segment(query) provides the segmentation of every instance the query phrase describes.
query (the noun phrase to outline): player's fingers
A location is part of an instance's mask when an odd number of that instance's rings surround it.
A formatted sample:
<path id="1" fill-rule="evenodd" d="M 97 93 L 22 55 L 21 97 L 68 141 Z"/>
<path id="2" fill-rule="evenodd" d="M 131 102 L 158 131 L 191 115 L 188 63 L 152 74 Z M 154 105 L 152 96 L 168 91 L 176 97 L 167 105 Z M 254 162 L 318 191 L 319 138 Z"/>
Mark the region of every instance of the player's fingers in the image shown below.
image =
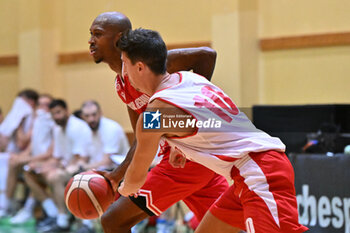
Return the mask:
<path id="1" fill-rule="evenodd" d="M 136 198 L 140 195 L 137 193 L 135 193 L 129 196 L 134 196 L 132 197 Z"/>
<path id="2" fill-rule="evenodd" d="M 139 189 L 134 195 L 135 199 L 136 198 L 139 196 L 140 192 Z"/>
<path id="3" fill-rule="evenodd" d="M 108 172 L 100 170 L 92 169 L 93 172 L 103 176 L 110 185 L 111 186 L 114 193 L 116 192 L 118 188 L 118 184 L 113 181 L 114 180 L 109 179 Z"/>

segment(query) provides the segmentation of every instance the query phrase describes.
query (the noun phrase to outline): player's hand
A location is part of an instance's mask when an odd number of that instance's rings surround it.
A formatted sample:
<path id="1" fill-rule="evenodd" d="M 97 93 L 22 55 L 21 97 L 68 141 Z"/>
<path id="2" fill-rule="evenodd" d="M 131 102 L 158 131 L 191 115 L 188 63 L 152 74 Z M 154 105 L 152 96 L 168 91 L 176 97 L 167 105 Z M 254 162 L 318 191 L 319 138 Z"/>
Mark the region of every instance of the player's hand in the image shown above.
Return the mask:
<path id="1" fill-rule="evenodd" d="M 93 168 L 93 172 L 94 172 L 101 175 L 107 179 L 110 183 L 114 192 L 118 192 L 117 191 L 119 184 L 120 180 L 116 180 L 114 175 L 113 171 L 109 172 L 110 171 L 94 170 Z"/>
<path id="2" fill-rule="evenodd" d="M 186 159 L 185 155 L 176 147 L 175 148 L 171 148 L 169 159 L 169 163 L 175 168 L 183 168 L 185 167 Z"/>
<path id="3" fill-rule="evenodd" d="M 129 186 L 125 186 L 125 182 L 123 181 L 120 186 L 119 185 L 118 191 L 121 195 L 125 197 L 132 196 L 136 198 L 138 197 L 139 193 L 138 189 L 132 188 Z"/>

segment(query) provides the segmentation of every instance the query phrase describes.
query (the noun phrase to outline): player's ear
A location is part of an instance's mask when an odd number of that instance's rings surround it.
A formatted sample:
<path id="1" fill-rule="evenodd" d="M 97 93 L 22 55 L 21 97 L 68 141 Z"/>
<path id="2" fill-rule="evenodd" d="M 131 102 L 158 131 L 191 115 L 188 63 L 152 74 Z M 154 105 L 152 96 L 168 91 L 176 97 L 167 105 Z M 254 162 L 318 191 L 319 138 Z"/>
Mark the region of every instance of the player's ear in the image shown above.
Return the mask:
<path id="1" fill-rule="evenodd" d="M 117 48 L 118 46 L 118 42 L 121 37 L 122 37 L 123 33 L 124 32 L 120 32 L 116 34 L 114 40 L 114 44 Z"/>
<path id="2" fill-rule="evenodd" d="M 145 68 L 145 67 L 144 63 L 140 62 L 137 62 L 137 67 L 139 72 L 143 71 Z"/>

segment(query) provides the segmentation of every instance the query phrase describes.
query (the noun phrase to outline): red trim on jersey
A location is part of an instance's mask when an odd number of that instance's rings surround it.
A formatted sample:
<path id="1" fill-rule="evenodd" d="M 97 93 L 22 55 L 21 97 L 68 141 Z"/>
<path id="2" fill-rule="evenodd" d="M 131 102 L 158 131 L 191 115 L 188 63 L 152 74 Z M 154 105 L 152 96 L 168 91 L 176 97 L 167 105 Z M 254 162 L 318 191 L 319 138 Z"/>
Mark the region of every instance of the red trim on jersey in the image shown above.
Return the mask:
<path id="1" fill-rule="evenodd" d="M 127 76 L 124 76 L 124 82 L 120 75 L 117 75 L 116 81 L 115 87 L 116 85 L 117 92 L 122 101 L 128 105 L 131 109 L 139 114 L 140 114 L 145 111 L 146 108 L 148 104 L 148 101 L 150 97 L 146 94 L 135 89 L 130 83 Z M 145 101 L 146 99 L 147 97 L 147 101 Z"/>
<path id="2" fill-rule="evenodd" d="M 239 159 L 240 158 L 235 158 L 228 156 L 220 155 L 212 154 L 212 153 L 210 154 L 220 159 L 221 160 L 228 162 L 233 162 Z"/>
<path id="3" fill-rule="evenodd" d="M 155 92 L 153 95 L 159 92 L 167 89 L 175 86 L 180 84 L 182 81 L 182 74 L 178 72 L 175 73 L 179 75 L 179 82 L 178 83 L 168 87 L 166 87 Z"/>
<path id="4" fill-rule="evenodd" d="M 192 115 L 192 117 L 196 119 L 197 122 L 197 119 L 193 114 L 181 107 L 176 104 L 164 99 L 160 97 L 157 97 L 152 100 L 152 101 L 156 99 L 158 99 L 174 106 L 181 109 L 182 110 L 187 113 L 191 115 Z M 175 139 L 181 139 L 194 136 L 198 133 L 198 129 L 196 126 L 196 131 L 191 135 L 179 137 L 170 137 L 168 138 Z"/>
<path id="5" fill-rule="evenodd" d="M 117 75 L 115 81 L 115 85 L 116 91 L 120 99 L 126 104 L 126 99 L 124 95 L 123 97 L 122 94 L 123 92 L 125 96 L 125 93 L 125 84 L 119 75 Z M 119 79 L 121 83 L 122 81 L 123 86 L 119 83 Z M 118 87 L 119 85 L 119 89 Z"/>

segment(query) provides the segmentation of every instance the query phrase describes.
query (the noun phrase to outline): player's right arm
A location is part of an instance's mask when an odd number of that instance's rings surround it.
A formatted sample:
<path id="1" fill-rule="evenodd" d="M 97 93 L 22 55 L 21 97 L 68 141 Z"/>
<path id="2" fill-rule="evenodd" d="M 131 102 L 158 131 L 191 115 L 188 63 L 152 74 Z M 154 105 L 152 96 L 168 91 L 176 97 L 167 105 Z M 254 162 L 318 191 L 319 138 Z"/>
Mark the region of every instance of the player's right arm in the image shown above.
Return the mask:
<path id="1" fill-rule="evenodd" d="M 144 117 L 140 116 L 137 123 L 136 127 L 136 131 L 137 145 L 133 158 L 129 166 L 126 171 L 124 180 L 118 190 L 121 195 L 125 196 L 132 195 L 136 195 L 139 189 L 145 182 L 149 167 L 155 156 L 158 149 L 159 143 L 162 136 L 169 137 L 185 137 L 193 134 L 197 129 L 195 128 L 185 128 L 185 129 L 174 126 L 169 127 L 166 131 L 162 130 L 148 131 L 143 130 L 143 118 Z M 161 100 L 156 99 L 148 104 L 148 110 L 153 109 L 163 109 L 162 114 L 171 115 L 169 114 L 180 115 L 184 115 L 187 113 L 185 111 L 175 106 L 165 102 Z M 179 167 L 183 167 L 184 162 L 178 163 Z"/>
<path id="2" fill-rule="evenodd" d="M 210 81 L 215 67 L 216 59 L 216 51 L 208 47 L 200 47 L 196 48 L 185 48 L 169 50 L 167 58 L 167 71 L 170 73 L 181 71 L 188 71 L 192 70 L 193 72 L 203 76 Z"/>
<path id="3" fill-rule="evenodd" d="M 136 136 L 138 143 L 136 147 L 135 152 L 131 161 L 127 169 L 125 174 L 125 178 L 122 184 L 118 190 L 121 195 L 126 196 L 137 193 L 138 189 L 144 184 L 150 166 L 158 150 L 159 142 L 163 132 L 159 131 L 151 132 L 143 132 L 142 127 L 143 123 L 143 118 L 144 117 L 140 116 L 136 125 Z"/>

